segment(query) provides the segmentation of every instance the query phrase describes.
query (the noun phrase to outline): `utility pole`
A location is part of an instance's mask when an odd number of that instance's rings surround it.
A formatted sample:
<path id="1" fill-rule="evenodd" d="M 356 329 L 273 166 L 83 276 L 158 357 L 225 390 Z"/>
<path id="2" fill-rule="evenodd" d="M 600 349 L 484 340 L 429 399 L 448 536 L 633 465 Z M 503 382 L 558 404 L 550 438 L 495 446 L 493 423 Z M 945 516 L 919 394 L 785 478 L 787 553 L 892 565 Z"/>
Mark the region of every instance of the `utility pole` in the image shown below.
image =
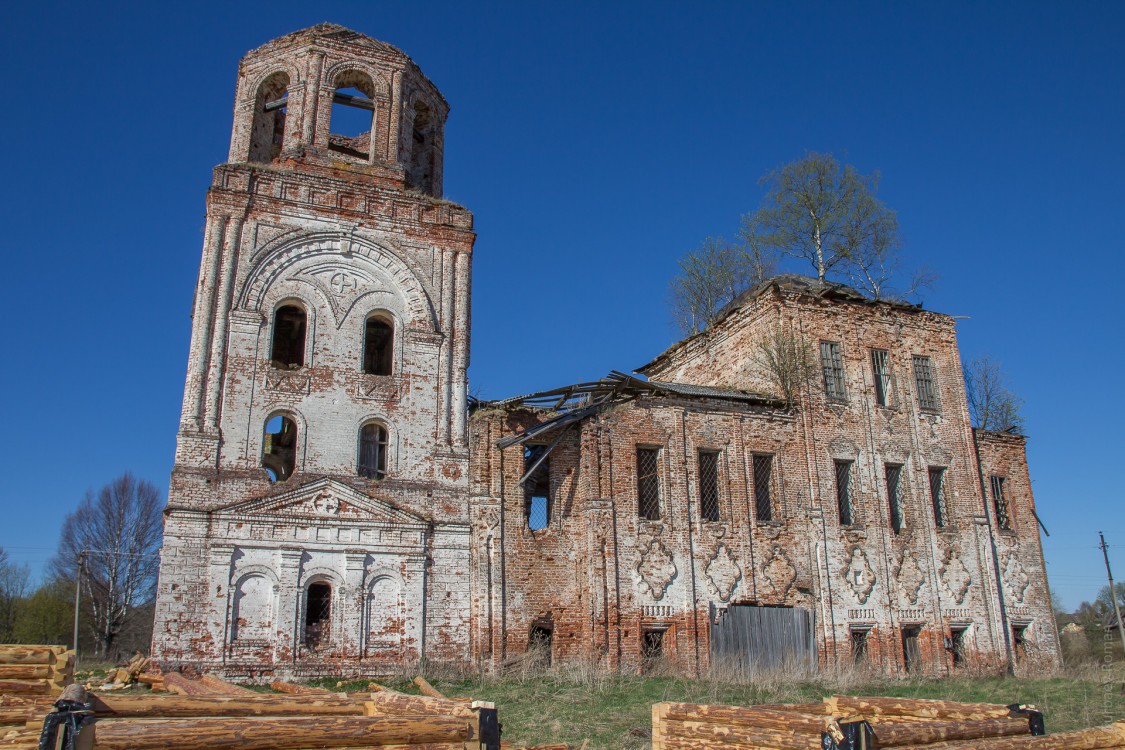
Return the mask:
<path id="1" fill-rule="evenodd" d="M 1125 650 L 1125 628 L 1122 623 L 1122 616 L 1118 600 L 1118 596 L 1113 579 L 1107 552 L 1108 546 L 1105 541 L 1103 532 L 1099 531 L 1100 542 L 1100 546 L 1103 552 L 1109 583 L 1110 596 L 1115 612 L 1117 624 L 1123 647 Z"/>
<path id="2" fill-rule="evenodd" d="M 75 657 L 77 660 L 79 631 L 79 613 L 80 599 L 81 577 L 84 561 L 85 551 L 79 553 L 76 580 L 74 610 L 73 641 L 73 649 L 75 653 Z"/>

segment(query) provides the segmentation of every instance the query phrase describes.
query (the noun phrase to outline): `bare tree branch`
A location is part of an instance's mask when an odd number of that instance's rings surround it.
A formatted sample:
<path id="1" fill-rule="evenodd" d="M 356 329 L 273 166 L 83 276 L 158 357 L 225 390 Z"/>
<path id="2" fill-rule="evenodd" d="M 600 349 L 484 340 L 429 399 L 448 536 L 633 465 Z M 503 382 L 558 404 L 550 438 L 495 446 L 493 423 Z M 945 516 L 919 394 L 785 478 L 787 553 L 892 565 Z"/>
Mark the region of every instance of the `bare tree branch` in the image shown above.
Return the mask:
<path id="1" fill-rule="evenodd" d="M 698 333 L 710 325 L 722 309 L 738 295 L 764 278 L 763 273 L 773 273 L 767 252 L 729 243 L 721 238 L 707 238 L 699 248 L 688 253 L 679 263 L 682 272 L 670 282 L 670 296 L 674 321 L 684 335 Z"/>
<path id="2" fill-rule="evenodd" d="M 752 357 L 751 366 L 757 375 L 771 384 L 786 401 L 788 408 L 792 408 L 798 401 L 801 389 L 815 373 L 817 367 L 812 343 L 802 335 L 779 323 L 759 341 Z"/>
<path id="3" fill-rule="evenodd" d="M 973 426 L 983 430 L 1024 432 L 1024 421 L 1021 411 L 1024 400 L 1013 393 L 1006 387 L 1000 364 L 986 355 L 973 359 L 965 368 L 964 376 L 970 414 Z"/>

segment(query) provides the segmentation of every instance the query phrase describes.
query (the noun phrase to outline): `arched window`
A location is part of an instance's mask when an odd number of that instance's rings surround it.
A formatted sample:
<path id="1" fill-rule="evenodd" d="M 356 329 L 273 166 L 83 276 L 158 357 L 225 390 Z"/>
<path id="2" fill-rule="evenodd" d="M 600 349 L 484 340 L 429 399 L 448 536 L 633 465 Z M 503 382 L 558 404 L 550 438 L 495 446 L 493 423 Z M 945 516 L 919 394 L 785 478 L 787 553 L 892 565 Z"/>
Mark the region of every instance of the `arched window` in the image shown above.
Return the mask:
<path id="1" fill-rule="evenodd" d="M 293 369 L 304 365 L 306 326 L 306 313 L 301 307 L 291 304 L 280 306 L 275 313 L 271 353 L 271 362 L 276 368 Z"/>
<path id="2" fill-rule="evenodd" d="M 329 583 L 321 581 L 309 584 L 306 594 L 305 611 L 305 627 L 304 642 L 307 649 L 314 650 L 331 642 L 331 618 L 332 588 Z"/>
<path id="3" fill-rule="evenodd" d="M 261 84 L 255 98 L 254 115 L 250 137 L 250 147 L 248 160 L 252 162 L 267 163 L 277 158 L 281 151 L 283 144 L 286 119 L 287 89 L 290 82 L 288 74 L 284 72 L 277 72 L 270 76 Z"/>
<path id="4" fill-rule="evenodd" d="M 284 482 L 292 475 L 295 467 L 297 440 L 297 424 L 291 419 L 283 415 L 274 415 L 267 420 L 263 436 L 262 465 L 269 475 L 271 482 Z"/>
<path id="5" fill-rule="evenodd" d="M 430 195 L 434 194 L 434 182 L 436 139 L 436 122 L 429 107 L 425 102 L 420 101 L 415 103 L 413 111 L 413 127 L 406 145 L 409 156 L 406 167 L 406 186 Z"/>
<path id="6" fill-rule="evenodd" d="M 390 375 L 392 371 L 394 333 L 392 324 L 385 319 L 373 315 L 367 318 L 365 323 L 363 355 L 363 372 L 376 375 Z"/>
<path id="7" fill-rule="evenodd" d="M 347 71 L 337 76 L 334 82 L 334 92 L 329 125 L 330 132 L 328 147 L 331 151 L 366 162 L 371 159 L 372 139 L 375 122 L 374 86 L 370 77 L 358 71 Z"/>
<path id="8" fill-rule="evenodd" d="M 368 423 L 361 428 L 360 434 L 359 457 L 357 470 L 359 475 L 372 479 L 381 479 L 385 477 L 386 471 L 387 437 L 387 431 L 382 425 L 375 423 Z"/>

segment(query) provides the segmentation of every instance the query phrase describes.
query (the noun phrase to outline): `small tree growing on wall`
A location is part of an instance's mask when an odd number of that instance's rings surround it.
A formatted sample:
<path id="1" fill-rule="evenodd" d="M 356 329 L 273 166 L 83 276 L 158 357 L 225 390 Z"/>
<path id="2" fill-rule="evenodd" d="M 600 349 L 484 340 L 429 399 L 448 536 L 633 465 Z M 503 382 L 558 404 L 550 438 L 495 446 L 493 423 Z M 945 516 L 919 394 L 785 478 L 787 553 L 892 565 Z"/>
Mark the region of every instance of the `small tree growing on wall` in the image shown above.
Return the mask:
<path id="1" fill-rule="evenodd" d="M 1002 431 L 1007 430 L 1022 432 L 1024 428 L 1024 420 L 1021 412 L 1024 401 L 1007 388 L 999 363 L 985 355 L 974 358 L 966 367 L 964 373 L 969 409 L 973 426 L 982 430 Z"/>
<path id="2" fill-rule="evenodd" d="M 757 344 L 751 363 L 754 373 L 766 380 L 785 399 L 787 408 L 792 408 L 799 398 L 800 390 L 816 372 L 816 362 L 812 343 L 801 334 L 779 323 L 769 331 Z"/>

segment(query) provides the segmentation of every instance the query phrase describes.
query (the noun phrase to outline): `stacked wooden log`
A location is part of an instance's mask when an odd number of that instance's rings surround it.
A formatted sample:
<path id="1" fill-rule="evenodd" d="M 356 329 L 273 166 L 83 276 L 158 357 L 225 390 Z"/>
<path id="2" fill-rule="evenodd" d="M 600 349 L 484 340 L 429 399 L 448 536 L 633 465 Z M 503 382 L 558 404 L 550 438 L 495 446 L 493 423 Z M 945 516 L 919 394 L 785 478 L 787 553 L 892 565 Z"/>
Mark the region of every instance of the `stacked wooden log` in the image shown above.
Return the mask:
<path id="1" fill-rule="evenodd" d="M 880 747 L 901 750 L 1092 750 L 1125 749 L 1125 722 L 1090 729 L 1044 736 L 1042 715 L 1032 707 L 909 699 L 833 696 L 818 704 L 784 705 L 747 707 L 660 703 L 653 706 L 653 750 L 719 749 L 792 750 L 873 750 Z"/>
<path id="2" fill-rule="evenodd" d="M 182 695 L 154 695 L 150 693 L 89 693 L 75 685 L 59 701 L 72 700 L 76 706 L 89 704 L 96 720 L 82 731 L 81 741 L 98 750 L 202 750 L 206 748 L 228 748 L 240 750 L 298 750 L 308 748 L 382 748 L 393 745 L 396 750 L 499 750 L 499 728 L 493 704 L 405 694 L 389 690 L 368 694 L 330 693 L 298 685 L 293 693 L 262 694 L 213 678 L 195 681 L 180 677 L 186 683 L 207 692 Z M 52 708 L 49 698 L 4 696 L 0 698 L 0 750 L 31 750 L 38 747 L 43 724 Z"/>
<path id="3" fill-rule="evenodd" d="M 58 695 L 68 685 L 73 683 L 74 663 L 74 652 L 63 646 L 33 645 L 0 645 L 0 694 L 13 695 Z"/>

